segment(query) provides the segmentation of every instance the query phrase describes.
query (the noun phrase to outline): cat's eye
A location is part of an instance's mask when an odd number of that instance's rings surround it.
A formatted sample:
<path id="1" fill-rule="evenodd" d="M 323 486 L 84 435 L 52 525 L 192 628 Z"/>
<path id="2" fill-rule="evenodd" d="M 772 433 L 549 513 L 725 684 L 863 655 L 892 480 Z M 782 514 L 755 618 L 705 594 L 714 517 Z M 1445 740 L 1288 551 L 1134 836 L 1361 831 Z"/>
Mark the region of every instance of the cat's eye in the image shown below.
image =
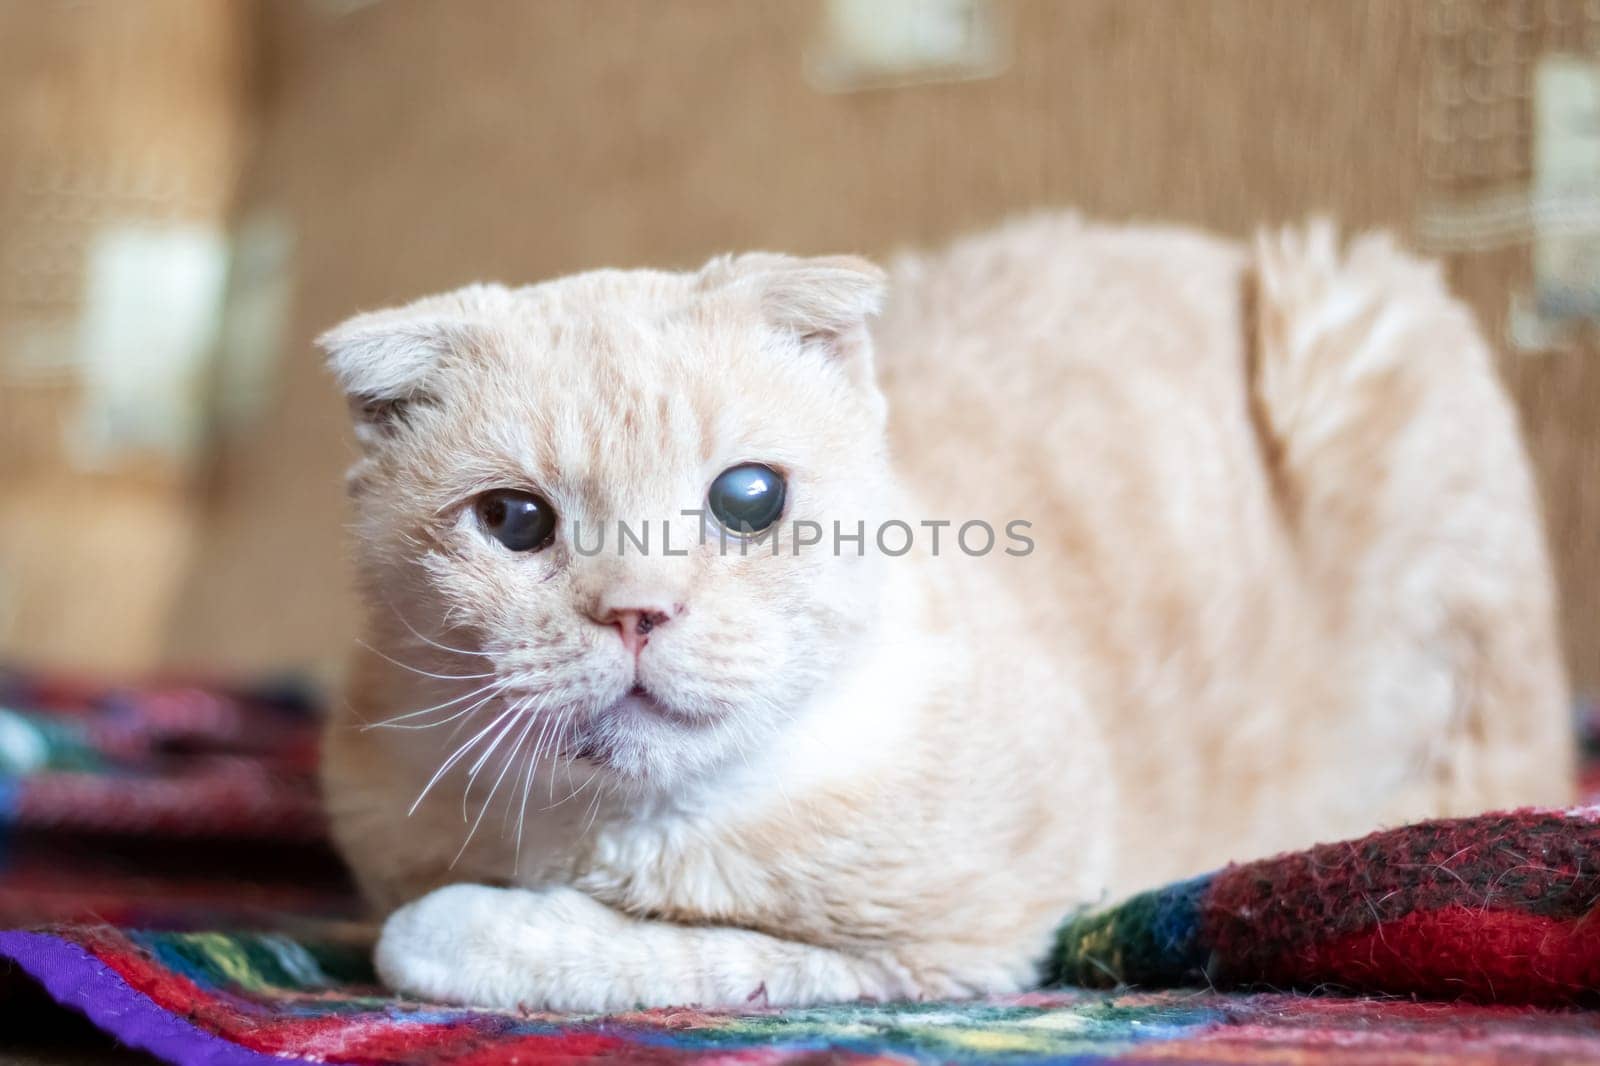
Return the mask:
<path id="1" fill-rule="evenodd" d="M 501 489 L 484 493 L 475 500 L 474 510 L 481 529 L 488 535 L 513 552 L 532 552 L 541 550 L 553 541 L 556 527 L 556 512 L 548 502 L 538 495 L 520 490 Z"/>
<path id="2" fill-rule="evenodd" d="M 737 533 L 758 533 L 770 527 L 782 515 L 786 489 L 784 477 L 773 469 L 760 463 L 745 463 L 728 468 L 714 479 L 708 492 L 707 504 L 712 514 L 725 529 Z"/>

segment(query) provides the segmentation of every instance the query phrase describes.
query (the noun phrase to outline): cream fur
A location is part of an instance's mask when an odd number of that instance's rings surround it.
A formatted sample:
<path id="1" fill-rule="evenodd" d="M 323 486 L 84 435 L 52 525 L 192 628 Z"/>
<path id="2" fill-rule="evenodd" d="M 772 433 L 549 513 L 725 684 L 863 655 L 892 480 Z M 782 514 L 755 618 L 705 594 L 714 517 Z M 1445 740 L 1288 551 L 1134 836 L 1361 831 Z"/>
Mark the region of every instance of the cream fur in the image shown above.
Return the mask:
<path id="1" fill-rule="evenodd" d="M 1414 817 L 1568 798 L 1571 768 L 1548 570 L 1528 467 L 1483 339 L 1436 273 L 1374 236 L 1343 249 L 1325 226 L 1268 236 L 1247 248 L 1181 230 L 1098 227 L 1042 216 L 896 263 L 886 279 L 865 261 L 756 255 L 714 261 L 699 273 L 599 272 L 516 290 L 484 285 L 353 320 L 322 339 L 356 413 L 364 455 L 351 474 L 369 643 L 326 738 L 323 782 L 337 837 L 371 900 L 390 915 L 376 957 L 383 978 L 402 991 L 449 1002 L 571 1009 L 961 995 L 1022 988 L 1034 980 L 1053 926 L 1072 909 L 1221 864 Z M 955 525 L 903 557 L 815 549 L 722 556 L 690 517 L 718 471 L 750 459 L 788 473 L 788 521 L 1030 520 L 1033 554 L 970 557 L 952 549 Z M 562 516 L 555 545 L 515 556 L 479 532 L 469 501 L 496 486 L 539 490 Z M 671 521 L 675 555 L 580 556 L 569 538 L 619 520 Z M 627 710 L 635 672 L 605 606 L 661 606 L 638 672 L 668 713 Z"/>

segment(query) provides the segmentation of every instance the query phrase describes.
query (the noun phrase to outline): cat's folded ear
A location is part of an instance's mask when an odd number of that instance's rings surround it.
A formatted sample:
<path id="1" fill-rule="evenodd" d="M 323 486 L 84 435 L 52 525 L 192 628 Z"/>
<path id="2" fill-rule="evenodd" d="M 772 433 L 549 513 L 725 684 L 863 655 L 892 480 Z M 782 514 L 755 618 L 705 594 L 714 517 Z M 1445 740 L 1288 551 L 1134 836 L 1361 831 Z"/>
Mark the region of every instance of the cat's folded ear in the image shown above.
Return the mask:
<path id="1" fill-rule="evenodd" d="M 806 339 L 830 342 L 864 328 L 866 320 L 881 310 L 886 288 L 884 271 L 866 260 L 852 255 L 804 259 L 781 257 L 766 270 L 752 264 L 759 279 L 763 311 L 774 325 L 793 331 Z"/>
<path id="2" fill-rule="evenodd" d="M 763 317 L 775 328 L 795 338 L 803 347 L 824 349 L 867 394 L 875 406 L 883 406 L 874 379 L 868 320 L 882 309 L 887 287 L 885 272 L 868 260 L 854 256 L 803 258 L 765 253 L 715 259 L 702 270 L 702 285 L 707 288 L 736 287 L 756 295 Z"/>
<path id="3" fill-rule="evenodd" d="M 319 336 L 315 343 L 326 355 L 328 365 L 347 397 L 358 439 L 365 445 L 378 443 L 395 433 L 414 406 L 432 401 L 431 383 L 439 368 L 453 357 L 484 342 L 480 305 L 504 290 L 491 286 L 476 286 L 442 297 L 434 297 L 408 306 L 357 315 Z"/>

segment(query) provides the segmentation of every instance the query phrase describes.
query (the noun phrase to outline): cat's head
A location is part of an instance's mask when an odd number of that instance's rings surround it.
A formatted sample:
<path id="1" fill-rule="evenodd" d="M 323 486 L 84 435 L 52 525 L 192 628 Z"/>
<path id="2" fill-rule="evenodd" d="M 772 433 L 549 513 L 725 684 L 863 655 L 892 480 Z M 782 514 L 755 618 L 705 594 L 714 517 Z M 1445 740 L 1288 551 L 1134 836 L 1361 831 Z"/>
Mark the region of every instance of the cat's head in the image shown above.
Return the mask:
<path id="1" fill-rule="evenodd" d="M 835 551 L 832 526 L 873 528 L 895 496 L 866 322 L 883 299 L 883 275 L 855 258 L 800 259 L 761 254 L 715 260 L 697 273 L 599 271 L 520 289 L 481 285 L 354 318 L 319 339 L 353 410 L 362 455 L 349 476 L 358 513 L 356 559 L 378 652 L 418 672 L 416 708 L 463 697 L 408 724 L 425 725 L 461 714 L 482 745 L 522 743 L 642 786 L 666 786 L 770 740 L 854 654 L 874 616 L 879 580 L 869 531 L 863 559 L 854 540 Z M 817 522 L 823 543 L 795 549 L 796 523 Z M 742 521 L 765 535 L 724 531 Z"/>

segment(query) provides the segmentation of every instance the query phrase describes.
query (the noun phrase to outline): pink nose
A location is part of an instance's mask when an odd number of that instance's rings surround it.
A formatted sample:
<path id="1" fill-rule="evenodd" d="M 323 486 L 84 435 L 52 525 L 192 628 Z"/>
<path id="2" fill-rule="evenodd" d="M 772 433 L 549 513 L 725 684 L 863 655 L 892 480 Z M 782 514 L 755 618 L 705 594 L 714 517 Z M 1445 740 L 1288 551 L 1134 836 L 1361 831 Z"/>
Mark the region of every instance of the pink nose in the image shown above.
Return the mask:
<path id="1" fill-rule="evenodd" d="M 636 658 L 647 643 L 651 632 L 668 621 L 670 616 L 666 612 L 653 609 L 621 609 L 608 611 L 600 621 L 604 624 L 614 624 L 625 646 Z"/>

